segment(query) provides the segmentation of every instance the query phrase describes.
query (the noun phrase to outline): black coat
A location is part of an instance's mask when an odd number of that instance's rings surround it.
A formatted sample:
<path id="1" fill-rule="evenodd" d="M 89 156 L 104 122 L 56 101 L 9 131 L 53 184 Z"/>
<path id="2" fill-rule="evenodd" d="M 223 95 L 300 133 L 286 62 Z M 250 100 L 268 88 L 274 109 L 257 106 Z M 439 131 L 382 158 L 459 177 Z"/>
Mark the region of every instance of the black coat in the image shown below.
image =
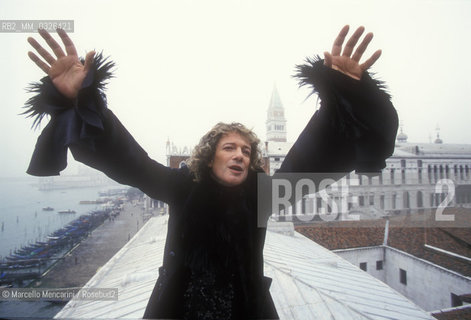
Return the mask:
<path id="1" fill-rule="evenodd" d="M 88 75 L 76 101 L 70 101 L 59 94 L 47 77 L 32 90 L 40 93 L 28 101 L 30 116 L 51 114 L 51 119 L 39 138 L 28 171 L 32 175 L 57 175 L 66 165 L 66 152 L 69 147 L 77 160 L 102 171 L 118 182 L 137 187 L 151 197 L 169 203 L 170 211 L 163 265 L 159 270 L 159 276 L 145 313 L 145 318 L 177 318 L 183 316 L 183 297 L 193 271 L 209 270 L 213 274 L 233 276 L 237 301 L 233 315 L 238 318 L 277 318 L 277 313 L 269 293 L 270 279 L 263 276 L 263 251 L 266 229 L 257 227 L 257 172 L 250 171 L 247 180 L 238 188 L 224 188 L 208 177 L 196 184 L 187 168 L 171 169 L 152 160 L 107 107 L 103 92 L 103 83 L 109 75 L 110 63 L 105 64 L 100 56 L 96 59 L 95 68 Z M 312 85 L 321 98 L 321 106 L 311 119 L 287 155 L 279 172 L 348 172 L 354 170 L 362 172 L 377 172 L 385 167 L 385 159 L 393 153 L 398 122 L 397 115 L 381 83 L 372 79 L 366 73 L 359 82 L 324 66 L 321 60 L 309 61 L 298 69 L 298 76 L 304 84 Z"/>

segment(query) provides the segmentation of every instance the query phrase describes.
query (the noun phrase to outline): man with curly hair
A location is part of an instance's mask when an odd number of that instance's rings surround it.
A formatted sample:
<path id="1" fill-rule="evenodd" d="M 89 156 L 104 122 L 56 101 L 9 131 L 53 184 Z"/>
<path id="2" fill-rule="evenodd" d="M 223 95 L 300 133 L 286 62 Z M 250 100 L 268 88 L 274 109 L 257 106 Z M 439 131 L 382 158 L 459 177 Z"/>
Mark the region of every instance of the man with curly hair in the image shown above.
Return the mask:
<path id="1" fill-rule="evenodd" d="M 40 34 L 48 44 L 55 57 L 32 38 L 27 39 L 42 58 L 31 52 L 27 54 L 48 76 L 32 88 L 37 94 L 27 102 L 29 116 L 36 116 L 36 125 L 46 113 L 52 118 L 39 137 L 28 171 L 32 175 L 57 175 L 66 165 L 66 155 L 68 147 L 76 159 L 105 173 L 118 182 L 137 187 L 151 197 L 168 203 L 170 208 L 163 264 L 159 269 L 159 276 L 144 314 L 144 318 L 218 319 L 278 318 L 277 312 L 269 292 L 270 280 L 263 273 L 263 251 L 266 229 L 257 224 L 257 176 L 263 173 L 258 139 L 252 131 L 237 123 L 227 124 L 219 123 L 202 138 L 186 166 L 178 169 L 171 169 L 152 160 L 107 107 L 103 89 L 113 64 L 89 51 L 82 63 L 79 59 L 75 47 L 65 31 L 59 31 L 66 53 L 47 31 L 39 30 Z M 381 54 L 379 50 L 363 63 L 359 62 L 373 35 L 369 32 L 357 46 L 364 31 L 363 27 L 358 28 L 343 46 L 349 27 L 345 26 L 336 38 L 331 52 L 324 52 L 324 58 L 307 59 L 306 64 L 298 66 L 298 76 L 303 84 L 311 85 L 321 100 L 321 107 L 313 116 L 287 155 L 279 171 L 284 172 L 378 172 L 385 166 L 385 159 L 392 154 L 397 127 L 397 115 L 382 84 L 370 78 L 366 70 L 374 64 Z"/>
<path id="2" fill-rule="evenodd" d="M 195 175 L 195 181 L 199 181 L 209 172 L 221 185 L 230 186 L 235 186 L 241 184 L 247 177 L 249 169 L 257 171 L 262 169 L 263 161 L 261 152 L 259 148 L 260 141 L 253 131 L 248 129 L 243 125 L 239 123 L 218 123 L 207 133 L 202 137 L 199 143 L 194 149 L 192 154 L 188 162 L 189 169 Z"/>

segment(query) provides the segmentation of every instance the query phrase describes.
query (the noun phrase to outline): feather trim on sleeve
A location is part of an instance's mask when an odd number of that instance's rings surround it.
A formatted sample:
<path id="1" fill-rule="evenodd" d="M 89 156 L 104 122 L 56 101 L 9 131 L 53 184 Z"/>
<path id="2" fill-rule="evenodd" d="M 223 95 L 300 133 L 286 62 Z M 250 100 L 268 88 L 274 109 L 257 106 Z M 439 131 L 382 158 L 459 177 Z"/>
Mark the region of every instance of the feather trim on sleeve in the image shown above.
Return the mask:
<path id="1" fill-rule="evenodd" d="M 26 88 L 27 92 L 35 94 L 26 101 L 24 108 L 27 109 L 20 115 L 24 115 L 28 118 L 33 118 L 32 128 L 36 129 L 40 126 L 41 122 L 46 115 L 52 116 L 74 106 L 74 101 L 63 96 L 54 86 L 50 78 L 47 76 L 42 78 L 39 82 L 33 82 Z M 99 94 L 104 101 L 105 97 L 104 93 L 109 80 L 113 77 L 113 70 L 115 63 L 107 57 L 105 58 L 101 52 L 94 57 L 93 65 L 83 82 L 81 90 L 89 88 Z M 81 59 L 82 63 L 85 61 Z"/>
<path id="2" fill-rule="evenodd" d="M 376 172 L 385 166 L 384 160 L 391 155 L 394 150 L 398 119 L 397 114 L 391 102 L 391 97 L 384 82 L 373 78 L 365 71 L 359 81 L 338 71 L 324 65 L 324 60 L 317 56 L 311 58 L 307 58 L 304 64 L 297 65 L 294 77 L 299 79 L 299 87 L 308 86 L 313 90 L 309 96 L 313 94 L 318 95 L 321 101 L 321 107 L 316 113 L 322 124 L 318 121 L 316 125 L 329 127 L 330 133 L 340 138 L 349 148 L 353 148 L 352 159 L 357 172 Z"/>
<path id="3" fill-rule="evenodd" d="M 340 74 L 353 81 L 359 81 L 325 66 L 324 65 L 324 60 L 318 54 L 311 58 L 307 57 L 304 64 L 296 65 L 294 77 L 298 79 L 299 87 L 310 86 L 312 90 L 309 96 L 313 94 L 319 95 L 322 99 L 324 94 L 329 90 L 332 77 L 329 73 L 330 71 L 334 71 L 334 73 Z M 390 99 L 391 97 L 384 82 L 375 78 L 374 74 L 369 75 L 366 71 L 361 79 L 364 80 L 369 81 Z"/>
<path id="4" fill-rule="evenodd" d="M 72 145 L 79 145 L 90 150 L 94 150 L 96 139 L 100 137 L 105 130 L 103 120 L 108 110 L 104 92 L 107 82 L 112 76 L 113 61 L 105 59 L 101 53 L 94 57 L 93 65 L 86 76 L 76 99 L 69 99 L 62 95 L 55 87 L 49 77 L 42 78 L 40 82 L 34 83 L 30 86 L 30 92 L 37 93 L 27 101 L 25 106 L 26 110 L 23 114 L 30 118 L 34 118 L 32 128 L 37 128 L 46 115 L 50 116 L 50 120 L 41 132 L 39 136 L 28 168 L 27 173 L 38 176 L 58 175 L 67 165 L 67 150 Z"/>

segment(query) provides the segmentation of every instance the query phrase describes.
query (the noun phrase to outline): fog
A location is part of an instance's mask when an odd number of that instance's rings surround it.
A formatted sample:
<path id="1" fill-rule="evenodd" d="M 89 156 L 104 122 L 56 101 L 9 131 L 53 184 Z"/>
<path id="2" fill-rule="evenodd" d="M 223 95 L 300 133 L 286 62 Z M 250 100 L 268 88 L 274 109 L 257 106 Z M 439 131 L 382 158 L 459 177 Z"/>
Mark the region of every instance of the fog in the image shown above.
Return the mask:
<path id="1" fill-rule="evenodd" d="M 333 40 L 343 25 L 349 24 L 353 30 L 362 25 L 375 36 L 365 56 L 369 56 L 378 48 L 384 53 L 370 71 L 387 84 L 404 130 L 411 142 L 428 142 L 435 139 L 437 125 L 444 143 L 471 143 L 471 132 L 468 128 L 471 115 L 467 94 L 471 88 L 468 80 L 471 69 L 467 56 L 471 50 L 468 33 L 471 28 L 471 2 L 467 1 L 269 1 L 169 1 L 43 1 L 39 2 L 3 0 L 1 6 L 0 20 L 74 20 L 74 32 L 70 34 L 81 56 L 93 49 L 111 58 L 118 65 L 107 91 L 109 106 L 151 156 L 165 163 L 165 147 L 168 139 L 179 148 L 194 146 L 211 126 L 220 121 L 240 121 L 253 129 L 264 140 L 266 114 L 272 90 L 275 84 L 285 108 L 288 125 L 288 139 L 293 142 L 317 107 L 315 96 L 307 99 L 308 89 L 300 89 L 293 75 L 295 65 L 303 62 L 305 58 L 331 49 Z M 28 59 L 27 51 L 31 49 L 26 40 L 28 36 L 40 37 L 33 33 L 2 33 L 0 37 L 0 57 L 2 110 L 0 144 L 1 149 L 0 176 L 24 176 L 39 130 L 31 130 L 32 120 L 20 115 L 25 101 L 31 96 L 25 89 L 30 82 L 39 80 L 45 74 Z"/>

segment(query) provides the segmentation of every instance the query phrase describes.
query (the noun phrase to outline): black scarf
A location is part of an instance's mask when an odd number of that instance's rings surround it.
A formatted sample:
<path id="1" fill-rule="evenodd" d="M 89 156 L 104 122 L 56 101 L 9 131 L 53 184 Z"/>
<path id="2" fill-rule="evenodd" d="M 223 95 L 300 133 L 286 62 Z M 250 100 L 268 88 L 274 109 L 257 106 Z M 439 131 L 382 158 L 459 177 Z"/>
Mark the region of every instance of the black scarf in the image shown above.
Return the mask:
<path id="1" fill-rule="evenodd" d="M 251 212 L 249 203 L 250 199 L 247 192 L 247 181 L 240 186 L 232 187 L 226 187 L 219 184 L 207 174 L 192 190 L 185 204 L 185 226 L 183 232 L 185 251 L 185 265 L 195 272 L 206 272 L 227 274 L 229 270 L 235 272 L 234 267 L 247 260 L 250 248 L 251 230 Z"/>
<path id="2" fill-rule="evenodd" d="M 245 315 L 249 307 L 254 263 L 253 256 L 255 233 L 254 224 L 256 211 L 252 210 L 254 197 L 250 187 L 253 183 L 253 176 L 241 185 L 236 187 L 225 187 L 219 184 L 208 175 L 194 187 L 185 204 L 185 226 L 183 232 L 183 242 L 185 255 L 184 264 L 189 272 L 188 286 L 185 296 L 188 317 L 207 318 L 200 315 L 208 314 L 209 318 L 231 319 L 236 315 Z"/>

